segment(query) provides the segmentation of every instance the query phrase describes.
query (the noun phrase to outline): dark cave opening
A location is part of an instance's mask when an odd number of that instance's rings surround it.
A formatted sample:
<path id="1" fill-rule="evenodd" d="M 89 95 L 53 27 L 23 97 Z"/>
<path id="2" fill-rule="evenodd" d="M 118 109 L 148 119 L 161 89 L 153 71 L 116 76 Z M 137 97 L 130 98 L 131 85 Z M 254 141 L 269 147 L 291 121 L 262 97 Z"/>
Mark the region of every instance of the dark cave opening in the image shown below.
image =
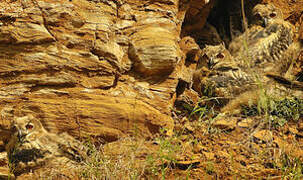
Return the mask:
<path id="1" fill-rule="evenodd" d="M 241 7 L 241 0 L 225 1 L 227 0 L 214 0 L 210 1 L 208 5 L 205 5 L 205 8 L 200 9 L 200 11 L 208 11 L 205 9 L 209 8 L 210 11 L 205 22 L 200 22 L 196 21 L 197 17 L 190 17 L 190 13 L 186 13 L 182 27 L 181 38 L 186 36 L 190 36 L 194 38 L 196 42 L 200 47 L 201 49 L 205 47 L 205 45 L 217 45 L 223 42 L 227 48 L 231 40 L 235 38 L 244 32 L 244 28 Z M 244 0 L 245 19 L 249 25 L 251 21 L 251 13 L 253 8 L 256 4 L 261 3 L 261 0 L 253 0 L 255 1 L 248 0 Z M 204 13 L 197 13 L 198 16 Z M 195 27 L 193 28 L 188 28 L 188 26 Z M 201 23 L 201 26 L 197 26 Z"/>

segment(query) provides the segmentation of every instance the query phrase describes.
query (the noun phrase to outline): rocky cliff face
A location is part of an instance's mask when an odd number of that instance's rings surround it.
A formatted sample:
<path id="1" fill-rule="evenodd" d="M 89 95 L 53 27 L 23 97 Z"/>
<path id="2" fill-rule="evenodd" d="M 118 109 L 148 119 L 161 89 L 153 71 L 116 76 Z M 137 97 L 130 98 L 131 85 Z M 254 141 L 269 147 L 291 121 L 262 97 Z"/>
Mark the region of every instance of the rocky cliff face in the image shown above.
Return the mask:
<path id="1" fill-rule="evenodd" d="M 188 2 L 181 2 L 173 0 L 155 1 L 87 1 L 83 0 L 63 1 L 46 1 L 37 0 L 33 1 L 13 1 L 9 3 L 1 2 L 0 33 L 0 59 L 0 92 L 1 126 L 8 127 L 12 117 L 29 113 L 39 117 L 49 131 L 58 132 L 66 131 L 77 137 L 97 136 L 107 141 L 111 141 L 135 131 L 145 136 L 149 136 L 158 131 L 160 127 L 173 128 L 173 123 L 170 113 L 173 103 L 180 72 L 176 71 L 176 67 L 184 64 L 184 57 L 179 45 L 181 27 L 186 11 L 192 5 Z M 195 2 L 200 5 L 194 9 L 199 13 L 199 8 L 203 8 L 206 3 L 202 0 Z M 207 20 L 204 14 L 201 19 Z"/>

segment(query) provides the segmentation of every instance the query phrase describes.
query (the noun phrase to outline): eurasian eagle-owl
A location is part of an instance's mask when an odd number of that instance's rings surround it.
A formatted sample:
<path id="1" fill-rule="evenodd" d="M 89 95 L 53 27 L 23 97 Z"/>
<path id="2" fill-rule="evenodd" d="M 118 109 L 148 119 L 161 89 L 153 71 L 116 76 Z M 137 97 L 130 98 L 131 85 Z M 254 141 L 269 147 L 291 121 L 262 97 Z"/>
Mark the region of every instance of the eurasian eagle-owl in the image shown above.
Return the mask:
<path id="1" fill-rule="evenodd" d="M 76 166 L 79 161 L 83 160 L 86 156 L 86 148 L 78 141 L 71 136 L 66 133 L 59 134 L 59 135 L 46 131 L 40 121 L 31 115 L 27 115 L 27 116 L 15 118 L 12 124 L 12 134 L 11 139 L 8 143 L 6 147 L 8 154 L 8 158 L 12 165 L 11 170 L 15 175 L 34 170 L 45 166 L 53 168 L 64 167 L 62 166 L 71 168 Z"/>
<path id="2" fill-rule="evenodd" d="M 246 73 L 241 70 L 238 66 L 237 62 L 235 62 L 233 58 L 223 44 L 213 46 L 208 46 L 208 45 L 204 48 L 200 58 L 198 62 L 196 71 L 193 74 L 193 89 L 201 95 L 209 95 L 219 97 L 227 98 L 231 98 L 236 95 L 244 91 L 246 86 L 252 84 L 252 78 Z"/>
<path id="3" fill-rule="evenodd" d="M 229 50 L 232 55 L 240 66 L 244 69 L 249 69 L 261 75 L 267 72 L 275 72 L 281 74 L 286 73 L 299 48 L 299 44 L 294 43 L 294 29 L 293 25 L 286 21 L 284 21 L 282 13 L 280 9 L 271 4 L 258 4 L 253 9 L 253 22 L 247 30 L 240 36 L 232 41 L 229 46 Z"/>

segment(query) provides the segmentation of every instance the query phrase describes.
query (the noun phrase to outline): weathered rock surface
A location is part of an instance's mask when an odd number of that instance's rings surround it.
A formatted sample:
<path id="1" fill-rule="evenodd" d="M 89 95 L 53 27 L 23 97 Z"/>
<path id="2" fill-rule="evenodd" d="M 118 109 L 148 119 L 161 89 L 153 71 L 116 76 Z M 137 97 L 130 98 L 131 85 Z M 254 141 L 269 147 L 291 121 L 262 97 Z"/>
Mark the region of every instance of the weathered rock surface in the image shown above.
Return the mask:
<path id="1" fill-rule="evenodd" d="M 185 65 L 185 56 L 179 45 L 181 28 L 186 12 L 191 11 L 186 15 L 187 23 L 194 24 L 189 22 L 191 16 L 202 20 L 198 22 L 198 26 L 203 26 L 210 8 L 205 6 L 208 2 L 203 0 L 192 2 L 180 2 L 175 0 L 153 1 L 96 1 L 76 0 L 70 1 L 38 0 L 30 1 L 24 1 L 0 2 L 0 8 L 0 107 L 1 117 L 0 126 L 9 130 L 10 122 L 15 116 L 22 116 L 26 114 L 32 114 L 40 118 L 46 129 L 52 132 L 66 132 L 78 138 L 85 138 L 89 136 L 101 138 L 106 141 L 112 141 L 129 134 L 138 133 L 146 137 L 158 132 L 160 128 L 164 127 L 171 131 L 174 123 L 170 115 L 170 111 L 174 104 L 176 88 L 180 78 L 190 82 L 191 72 Z"/>
<path id="2" fill-rule="evenodd" d="M 12 174 L 10 174 L 8 166 L 7 155 L 7 153 L 5 152 L 1 152 L 0 155 L 0 179 L 14 179 Z"/>
<path id="3" fill-rule="evenodd" d="M 174 124 L 170 114 L 175 100 L 175 93 L 181 68 L 175 68 L 184 66 L 185 57 L 179 45 L 181 27 L 189 2 L 182 4 L 175 0 L 153 1 L 95 1 L 77 0 L 69 1 L 37 0 L 32 1 L 22 0 L 23 1 L 0 2 L 0 129 L 9 129 L 12 119 L 17 116 L 32 114 L 40 120 L 47 130 L 53 133 L 66 132 L 79 139 L 93 137 L 106 141 L 113 141 L 121 137 L 132 135 L 140 135 L 144 137 L 149 137 L 158 132 L 160 128 L 167 128 L 168 132 L 172 131 Z M 3 131 L 0 146 L 2 152 L 4 149 L 2 141 L 7 142 L 9 135 Z M 3 167 L 4 172 L 0 175 L 7 176 L 7 167 Z M 206 3 L 201 1 L 201 7 Z"/>
<path id="4" fill-rule="evenodd" d="M 177 43 L 175 34 L 171 33 L 169 29 L 160 27 L 150 27 L 140 30 L 131 36 L 131 45 L 129 49 L 129 55 L 134 63 L 134 70 L 140 72 L 143 76 L 158 75 L 166 75 L 171 73 L 174 69 L 177 63 L 180 59 L 180 51 Z"/>

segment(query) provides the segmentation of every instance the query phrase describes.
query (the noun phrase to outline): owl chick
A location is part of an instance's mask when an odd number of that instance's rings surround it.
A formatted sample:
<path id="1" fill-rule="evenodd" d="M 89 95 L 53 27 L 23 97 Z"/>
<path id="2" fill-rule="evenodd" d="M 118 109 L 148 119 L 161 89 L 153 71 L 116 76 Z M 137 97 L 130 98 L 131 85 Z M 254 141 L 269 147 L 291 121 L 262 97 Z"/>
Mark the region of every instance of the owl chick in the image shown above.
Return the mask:
<path id="1" fill-rule="evenodd" d="M 294 27 L 288 22 L 283 20 L 281 10 L 277 8 L 271 4 L 257 4 L 253 9 L 253 23 L 250 28 L 245 31 L 242 35 L 232 41 L 229 47 L 230 52 L 239 64 L 240 67 L 246 68 L 250 67 L 254 71 L 259 74 L 262 74 L 268 72 L 274 72 L 282 74 L 285 73 L 290 65 L 293 58 L 288 56 L 293 53 L 287 52 L 296 50 L 298 48 L 290 48 L 290 46 L 294 46 L 294 35 L 293 31 Z"/>
<path id="2" fill-rule="evenodd" d="M 86 152 L 84 146 L 78 141 L 69 135 L 65 133 L 59 135 L 47 132 L 44 128 L 39 120 L 35 118 L 31 115 L 27 115 L 27 116 L 15 118 L 12 124 L 12 130 L 13 134 L 9 142 L 6 147 L 8 154 L 8 158 L 12 165 L 11 170 L 16 175 L 36 169 L 42 168 L 46 166 L 54 168 L 63 167 L 75 167 L 81 160 L 85 158 Z"/>
<path id="3" fill-rule="evenodd" d="M 213 96 L 225 98 L 230 98 L 242 92 L 248 86 L 252 85 L 254 81 L 249 75 L 241 70 L 228 51 L 223 44 L 215 46 L 206 46 L 203 50 L 201 57 L 198 62 L 197 68 L 193 75 L 193 89 L 201 95 Z"/>
<path id="4" fill-rule="evenodd" d="M 206 67 L 209 69 L 215 69 L 218 67 L 223 66 L 224 63 L 226 67 L 227 66 L 234 66 L 236 65 L 231 55 L 227 49 L 225 48 L 224 44 L 221 44 L 217 45 L 205 45 L 207 46 L 203 49 L 197 64 L 197 69 L 199 69 L 202 67 Z"/>

